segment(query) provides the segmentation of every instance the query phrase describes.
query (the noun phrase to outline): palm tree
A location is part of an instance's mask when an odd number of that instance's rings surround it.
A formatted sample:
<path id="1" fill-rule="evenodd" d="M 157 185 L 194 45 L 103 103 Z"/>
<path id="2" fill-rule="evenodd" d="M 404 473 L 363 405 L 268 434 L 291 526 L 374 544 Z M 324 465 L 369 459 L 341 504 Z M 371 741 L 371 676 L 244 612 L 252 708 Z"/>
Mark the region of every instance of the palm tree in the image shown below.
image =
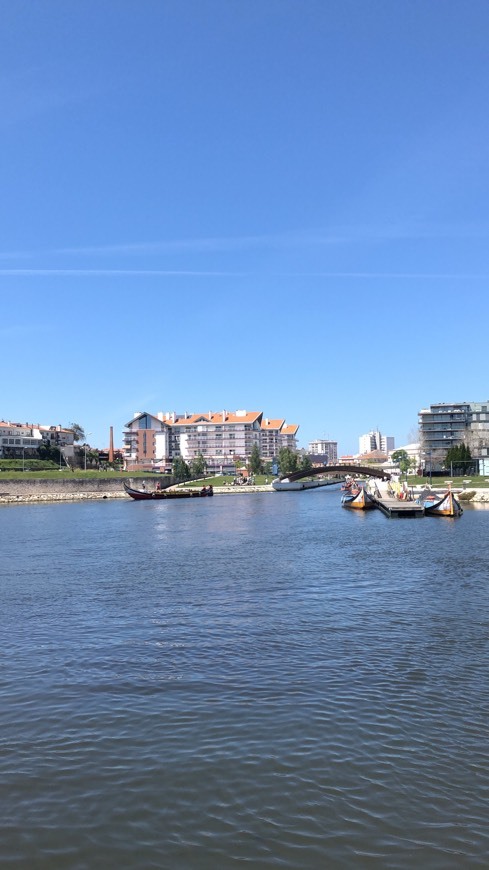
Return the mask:
<path id="1" fill-rule="evenodd" d="M 73 437 L 75 442 L 81 441 L 85 439 L 85 433 L 84 429 L 80 424 L 74 423 L 70 423 L 69 427 L 73 432 Z"/>

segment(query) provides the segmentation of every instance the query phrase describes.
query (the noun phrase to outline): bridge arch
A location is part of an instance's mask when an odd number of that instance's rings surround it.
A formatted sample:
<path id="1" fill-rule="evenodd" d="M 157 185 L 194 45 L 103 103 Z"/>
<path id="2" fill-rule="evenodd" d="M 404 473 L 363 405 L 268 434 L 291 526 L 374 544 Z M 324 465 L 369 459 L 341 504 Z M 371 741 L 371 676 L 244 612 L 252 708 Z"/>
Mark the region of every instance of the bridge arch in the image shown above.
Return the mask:
<path id="1" fill-rule="evenodd" d="M 365 467 L 356 465 L 341 464 L 339 465 L 330 465 L 318 467 L 305 471 L 301 470 L 287 475 L 281 475 L 278 480 L 294 482 L 306 477 L 310 477 L 327 474 L 339 475 L 344 477 L 347 473 L 356 476 L 368 476 L 390 480 L 392 475 L 380 468 L 375 468 L 368 466 Z"/>

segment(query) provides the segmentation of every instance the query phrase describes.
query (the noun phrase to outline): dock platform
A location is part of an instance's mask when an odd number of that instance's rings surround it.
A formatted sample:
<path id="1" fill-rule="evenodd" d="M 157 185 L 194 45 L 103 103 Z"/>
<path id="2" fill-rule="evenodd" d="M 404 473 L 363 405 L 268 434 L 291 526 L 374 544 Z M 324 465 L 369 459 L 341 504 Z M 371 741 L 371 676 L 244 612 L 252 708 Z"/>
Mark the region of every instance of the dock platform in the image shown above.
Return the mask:
<path id="1" fill-rule="evenodd" d="M 384 514 L 390 518 L 422 518 L 425 512 L 423 505 L 418 504 L 414 501 L 401 501 L 395 498 L 385 497 L 375 499 L 376 505 Z"/>

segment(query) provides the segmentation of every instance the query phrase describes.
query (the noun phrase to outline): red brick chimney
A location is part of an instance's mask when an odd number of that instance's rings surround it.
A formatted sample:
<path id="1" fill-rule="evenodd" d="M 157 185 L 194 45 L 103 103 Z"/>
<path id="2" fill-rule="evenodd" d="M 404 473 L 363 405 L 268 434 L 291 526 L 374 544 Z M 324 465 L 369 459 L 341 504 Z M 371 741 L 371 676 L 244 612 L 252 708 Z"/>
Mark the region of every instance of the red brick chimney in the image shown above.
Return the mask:
<path id="1" fill-rule="evenodd" d="M 109 452 L 108 459 L 110 465 L 114 462 L 114 453 L 113 432 L 113 428 L 111 425 L 110 430 L 110 435 Z"/>

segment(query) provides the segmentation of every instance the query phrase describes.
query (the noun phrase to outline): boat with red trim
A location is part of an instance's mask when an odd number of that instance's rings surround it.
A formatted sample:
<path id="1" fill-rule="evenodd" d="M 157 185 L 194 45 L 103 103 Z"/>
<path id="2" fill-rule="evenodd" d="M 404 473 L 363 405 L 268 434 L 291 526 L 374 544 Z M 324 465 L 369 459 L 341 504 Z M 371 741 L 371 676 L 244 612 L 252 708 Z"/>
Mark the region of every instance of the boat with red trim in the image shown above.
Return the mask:
<path id="1" fill-rule="evenodd" d="M 450 488 L 445 492 L 441 496 L 430 491 L 425 491 L 417 500 L 418 504 L 423 504 L 425 515 L 428 516 L 458 517 L 462 515 L 463 511 L 462 507 Z"/>

